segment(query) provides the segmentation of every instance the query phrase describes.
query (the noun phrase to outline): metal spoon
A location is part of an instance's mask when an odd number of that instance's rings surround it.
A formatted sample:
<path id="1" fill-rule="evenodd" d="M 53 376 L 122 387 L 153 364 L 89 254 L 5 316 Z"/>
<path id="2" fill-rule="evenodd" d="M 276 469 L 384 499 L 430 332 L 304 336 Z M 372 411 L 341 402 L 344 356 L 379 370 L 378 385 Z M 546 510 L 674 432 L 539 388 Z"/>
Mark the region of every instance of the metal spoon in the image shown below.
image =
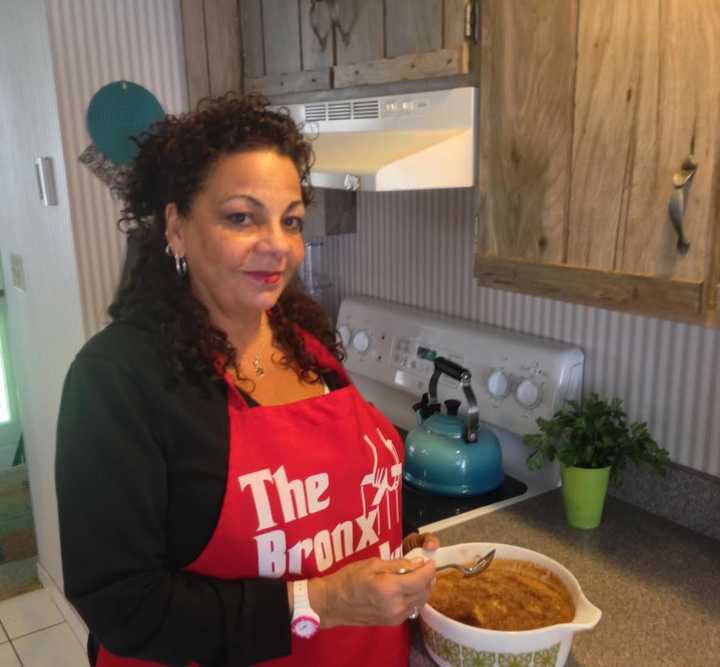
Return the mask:
<path id="1" fill-rule="evenodd" d="M 451 563 L 436 567 L 436 571 L 451 568 L 455 569 L 461 572 L 465 578 L 479 573 L 485 570 L 491 563 L 495 555 L 495 550 L 493 549 L 484 556 L 476 560 L 473 564 L 468 567 L 462 565 Z M 414 570 L 407 568 L 402 568 L 396 571 L 397 574 L 406 574 Z"/>
<path id="2" fill-rule="evenodd" d="M 485 570 L 491 563 L 495 555 L 495 550 L 493 549 L 481 558 L 468 567 L 452 563 L 443 565 L 436 568 L 436 571 L 438 571 L 449 568 L 455 569 L 461 572 L 465 578 L 479 573 Z"/>

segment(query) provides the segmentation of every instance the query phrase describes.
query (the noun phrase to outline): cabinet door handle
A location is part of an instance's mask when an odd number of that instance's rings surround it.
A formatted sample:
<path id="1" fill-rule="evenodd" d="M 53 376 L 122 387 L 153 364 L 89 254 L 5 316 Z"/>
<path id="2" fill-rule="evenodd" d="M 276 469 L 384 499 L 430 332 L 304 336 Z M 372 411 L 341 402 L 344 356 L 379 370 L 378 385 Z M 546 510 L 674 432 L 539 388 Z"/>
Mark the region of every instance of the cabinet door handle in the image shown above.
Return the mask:
<path id="1" fill-rule="evenodd" d="M 310 25 L 319 43 L 322 52 L 324 52 L 327 47 L 328 39 L 334 23 L 334 19 L 330 21 L 325 32 L 321 34 L 321 30 L 317 13 L 317 8 L 319 4 L 329 3 L 331 7 L 331 11 L 334 11 L 334 3 L 330 0 L 311 0 L 310 11 Z"/>
<path id="2" fill-rule="evenodd" d="M 673 190 L 668 207 L 670 220 L 678 236 L 677 247 L 677 252 L 685 256 L 688 252 L 690 243 L 685 235 L 683 228 L 683 221 L 688 197 L 691 184 L 698 167 L 697 163 L 691 154 L 683 162 L 679 171 L 674 174 L 672 178 Z"/>
<path id="3" fill-rule="evenodd" d="M 479 0 L 472 0 L 466 4 L 464 10 L 464 37 L 476 44 L 479 42 L 480 14 Z"/>

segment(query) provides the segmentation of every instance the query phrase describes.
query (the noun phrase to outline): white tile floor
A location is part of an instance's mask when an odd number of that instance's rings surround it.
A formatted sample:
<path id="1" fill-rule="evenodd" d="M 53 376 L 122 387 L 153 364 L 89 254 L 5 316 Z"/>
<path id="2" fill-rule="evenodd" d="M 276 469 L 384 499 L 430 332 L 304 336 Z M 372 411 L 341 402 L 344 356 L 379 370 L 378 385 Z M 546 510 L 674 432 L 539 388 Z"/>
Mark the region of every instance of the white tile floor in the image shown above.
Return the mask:
<path id="1" fill-rule="evenodd" d="M 43 589 L 0 602 L 0 667 L 86 667 L 88 663 L 85 654 L 85 650 L 71 630 L 47 591 Z"/>

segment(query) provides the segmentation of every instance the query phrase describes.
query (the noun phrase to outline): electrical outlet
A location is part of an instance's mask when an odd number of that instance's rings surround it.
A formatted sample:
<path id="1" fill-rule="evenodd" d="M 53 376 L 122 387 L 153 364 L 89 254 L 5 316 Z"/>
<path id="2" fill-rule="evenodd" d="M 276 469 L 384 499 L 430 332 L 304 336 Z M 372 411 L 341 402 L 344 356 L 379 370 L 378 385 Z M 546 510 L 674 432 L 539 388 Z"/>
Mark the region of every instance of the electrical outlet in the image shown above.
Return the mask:
<path id="1" fill-rule="evenodd" d="M 10 265 L 11 277 L 13 286 L 23 291 L 26 291 L 26 282 L 22 257 L 13 253 L 10 253 Z"/>

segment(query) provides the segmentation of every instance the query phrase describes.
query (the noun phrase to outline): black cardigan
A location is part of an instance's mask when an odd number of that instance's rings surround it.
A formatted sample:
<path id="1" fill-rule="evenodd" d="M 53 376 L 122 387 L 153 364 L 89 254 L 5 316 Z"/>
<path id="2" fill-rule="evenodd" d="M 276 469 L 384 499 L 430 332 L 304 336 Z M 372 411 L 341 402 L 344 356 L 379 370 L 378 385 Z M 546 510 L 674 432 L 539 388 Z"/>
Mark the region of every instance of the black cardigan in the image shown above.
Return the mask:
<path id="1" fill-rule="evenodd" d="M 113 653 L 180 666 L 195 660 L 207 667 L 244 665 L 290 654 L 291 647 L 286 582 L 268 579 L 226 581 L 184 572 L 180 569 L 194 560 L 208 543 L 219 516 L 226 486 L 228 449 L 227 389 L 223 380 L 212 384 L 209 396 L 184 383 L 170 391 L 165 387 L 166 369 L 156 350 L 157 336 L 142 323 L 117 321 L 91 339 L 78 354 L 66 377 L 58 423 L 56 474 L 65 593 L 99 641 Z"/>

